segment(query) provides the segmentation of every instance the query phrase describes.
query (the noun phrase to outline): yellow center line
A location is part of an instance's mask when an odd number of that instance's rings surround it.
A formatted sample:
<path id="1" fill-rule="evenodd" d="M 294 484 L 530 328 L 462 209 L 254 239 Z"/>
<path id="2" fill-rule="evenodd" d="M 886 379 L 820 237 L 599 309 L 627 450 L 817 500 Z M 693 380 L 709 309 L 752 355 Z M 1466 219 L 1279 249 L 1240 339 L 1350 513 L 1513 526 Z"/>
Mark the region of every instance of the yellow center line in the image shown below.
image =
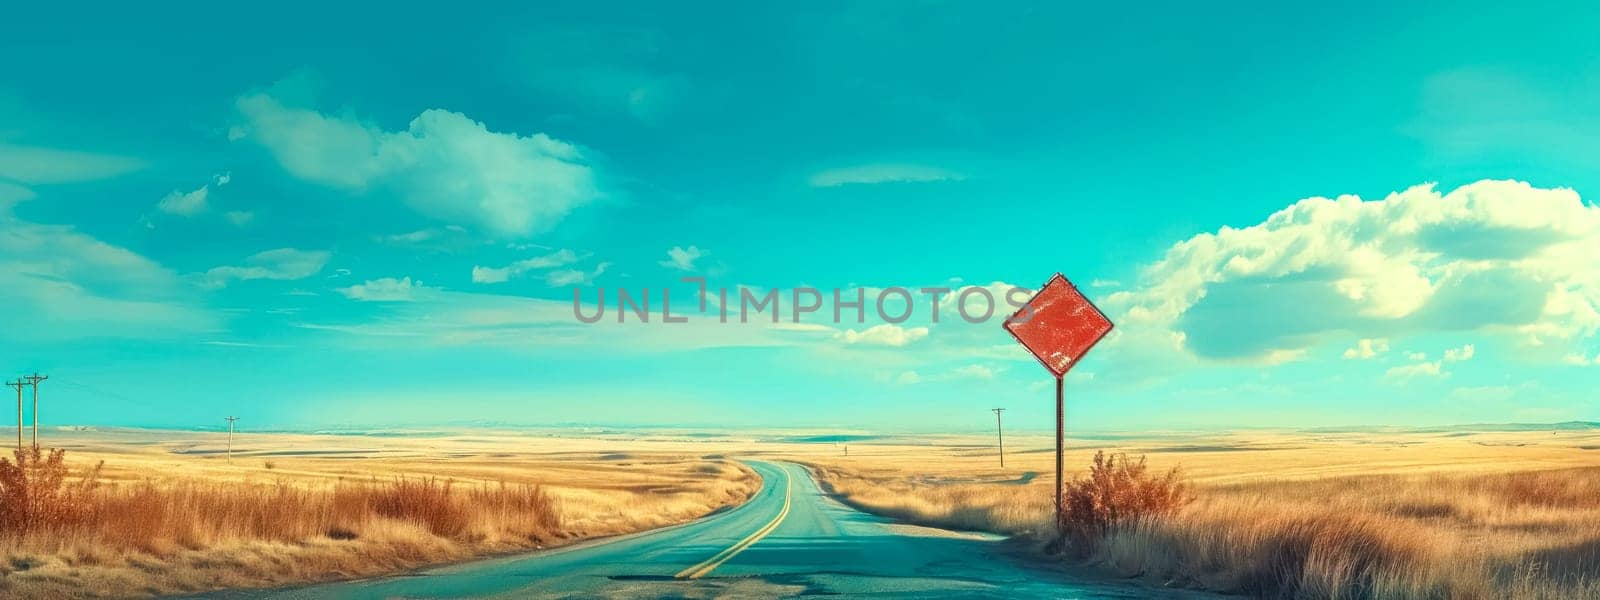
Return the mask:
<path id="1" fill-rule="evenodd" d="M 725 562 L 771 533 L 786 517 L 790 510 L 792 495 L 792 479 L 787 470 L 780 467 L 786 478 L 783 506 L 775 518 L 760 529 L 731 546 L 708 559 L 676 574 L 675 579 L 696 579 L 706 575 Z"/>

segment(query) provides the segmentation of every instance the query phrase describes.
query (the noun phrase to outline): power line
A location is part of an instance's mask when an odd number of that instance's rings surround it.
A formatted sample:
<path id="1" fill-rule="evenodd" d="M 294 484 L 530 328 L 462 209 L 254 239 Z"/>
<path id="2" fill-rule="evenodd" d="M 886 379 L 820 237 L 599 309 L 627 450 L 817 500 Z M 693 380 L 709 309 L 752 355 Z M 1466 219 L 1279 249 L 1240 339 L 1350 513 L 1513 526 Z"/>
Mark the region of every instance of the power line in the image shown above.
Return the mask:
<path id="1" fill-rule="evenodd" d="M 69 379 L 59 381 L 58 384 L 74 389 L 90 393 L 98 397 L 104 397 L 133 406 L 150 409 L 159 408 L 145 401 L 138 400 L 122 394 L 106 390 L 77 381 Z"/>

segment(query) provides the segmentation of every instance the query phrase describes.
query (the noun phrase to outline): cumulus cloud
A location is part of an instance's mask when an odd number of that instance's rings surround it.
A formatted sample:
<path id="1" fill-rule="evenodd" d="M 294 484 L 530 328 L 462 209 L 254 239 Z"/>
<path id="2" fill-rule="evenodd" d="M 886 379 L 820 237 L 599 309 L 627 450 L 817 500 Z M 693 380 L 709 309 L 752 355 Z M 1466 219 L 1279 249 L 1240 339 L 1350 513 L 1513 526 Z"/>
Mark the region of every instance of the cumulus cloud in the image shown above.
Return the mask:
<path id="1" fill-rule="evenodd" d="M 574 251 L 563 249 L 552 253 L 528 259 L 517 261 L 505 267 L 496 268 L 492 267 L 474 266 L 472 270 L 471 278 L 474 283 L 482 283 L 487 284 L 502 283 L 519 276 L 529 271 L 545 269 L 567 265 L 576 262 L 580 258 Z"/>
<path id="2" fill-rule="evenodd" d="M 1592 336 L 1600 326 L 1600 265 L 1593 256 L 1600 243 L 1600 208 L 1585 203 L 1570 189 L 1543 189 L 1513 181 L 1480 181 L 1443 194 L 1426 184 L 1373 201 L 1350 196 L 1304 199 L 1247 228 L 1225 228 L 1177 243 L 1143 273 L 1142 286 L 1111 295 L 1107 302 L 1125 328 L 1140 332 L 1141 341 L 1157 346 L 1166 331 L 1174 347 L 1203 359 L 1270 360 L 1297 356 L 1312 346 L 1345 335 L 1374 338 L 1410 333 L 1479 331 L 1507 335 L 1528 348 L 1560 349 Z"/>
<path id="3" fill-rule="evenodd" d="M 401 279 L 389 278 L 382 278 L 374 280 L 369 280 L 364 283 L 336 289 L 342 294 L 351 299 L 363 301 L 382 302 L 396 302 L 411 301 L 415 299 L 414 293 L 421 290 L 425 289 L 420 280 L 414 283 L 409 276 Z"/>
<path id="4" fill-rule="evenodd" d="M 326 251 L 310 251 L 291 248 L 284 248 L 258 253 L 246 258 L 243 265 L 215 267 L 200 275 L 200 283 L 207 287 L 222 287 L 235 280 L 256 280 L 260 279 L 281 280 L 295 280 L 309 277 L 321 271 L 330 257 L 330 253 Z"/>
<path id="5" fill-rule="evenodd" d="M 207 200 L 210 185 L 203 185 L 198 188 L 189 192 L 173 191 L 158 202 L 157 209 L 165 213 L 183 216 L 194 216 L 206 211 L 208 207 Z"/>
<path id="6" fill-rule="evenodd" d="M 1446 363 L 1463 362 L 1472 359 L 1476 353 L 1474 344 L 1466 344 L 1461 347 L 1446 349 L 1440 359 L 1428 362 L 1426 353 L 1416 352 L 1407 353 L 1407 357 L 1413 364 L 1394 367 L 1385 372 L 1385 378 L 1392 380 L 1406 380 L 1421 377 L 1433 377 L 1438 378 L 1449 377 L 1450 373 L 1444 368 Z"/>
<path id="7" fill-rule="evenodd" d="M 814 187 L 834 187 L 853 184 L 869 184 L 923 182 L 932 182 L 965 179 L 964 175 L 939 168 L 910 164 L 869 164 L 823 170 L 812 175 L 808 182 Z"/>
<path id="8" fill-rule="evenodd" d="M 254 141 L 267 149 L 291 175 L 311 182 L 355 193 L 379 190 L 395 194 L 406 204 L 425 216 L 480 228 L 493 234 L 519 238 L 549 230 L 575 208 L 596 200 L 601 194 L 590 158 L 577 146 L 539 133 L 528 136 L 494 131 L 460 113 L 434 109 L 424 111 L 399 132 L 349 118 L 329 116 L 309 109 L 290 106 L 268 93 L 250 93 L 236 99 L 236 108 L 243 121 L 229 137 Z"/>
<path id="9" fill-rule="evenodd" d="M 668 259 L 657 263 L 668 268 L 686 271 L 694 271 L 696 267 L 695 262 L 709 253 L 692 245 L 686 248 L 675 246 L 667 251 Z"/>
<path id="10" fill-rule="evenodd" d="M 847 344 L 854 344 L 896 347 L 902 347 L 926 337 L 930 330 L 926 327 L 913 327 L 907 328 L 892 324 L 878 324 L 860 331 L 849 329 L 836 333 L 834 337 Z"/>
<path id="11" fill-rule="evenodd" d="M 209 208 L 209 196 L 212 189 L 227 185 L 231 180 L 231 173 L 214 175 L 210 182 L 190 191 L 174 190 L 157 202 L 157 209 L 164 213 L 187 217 L 192 217 L 207 212 Z M 225 218 L 236 225 L 244 225 L 253 214 L 240 211 L 233 211 L 226 214 Z M 241 215 L 245 216 L 241 222 Z"/>
<path id="12" fill-rule="evenodd" d="M 1389 348 L 1387 340 L 1381 339 L 1360 339 L 1356 346 L 1345 350 L 1343 354 L 1343 358 L 1364 360 L 1373 358 L 1388 351 Z"/>

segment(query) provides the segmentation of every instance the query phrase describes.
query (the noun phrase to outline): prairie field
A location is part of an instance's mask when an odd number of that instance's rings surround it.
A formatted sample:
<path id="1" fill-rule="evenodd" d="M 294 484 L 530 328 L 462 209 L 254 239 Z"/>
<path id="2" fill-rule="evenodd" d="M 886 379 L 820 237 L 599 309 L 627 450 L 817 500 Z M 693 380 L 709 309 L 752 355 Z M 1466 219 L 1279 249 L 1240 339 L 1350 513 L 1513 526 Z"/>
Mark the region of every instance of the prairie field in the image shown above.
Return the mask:
<path id="1" fill-rule="evenodd" d="M 1439 430 L 1106 435 L 1068 440 L 1067 479 L 1092 488 L 1085 472 L 1096 450 L 1147 458 L 1147 481 L 1178 467 L 1183 499 L 1160 511 L 1124 518 L 1063 550 L 1063 561 L 1160 584 L 1275 598 L 1600 598 L 1600 428 L 1569 425 L 1554 429 L 1510 431 Z M 994 447 L 979 437 L 943 439 L 925 445 L 855 444 L 849 452 L 803 458 L 841 499 L 864 510 L 923 524 L 1018 535 L 1044 546 L 1053 538 L 1053 438 L 1039 435 L 1007 436 L 1006 468 L 1000 468 Z M 1118 503 L 1115 489 L 1097 502 Z"/>
<path id="2" fill-rule="evenodd" d="M 1053 539 L 1053 437 L 1037 433 L 1007 434 L 1004 469 L 989 435 L 884 435 L 860 432 L 773 431 L 739 432 L 575 429 L 334 434 L 240 433 L 229 458 L 224 433 L 129 430 L 48 431 L 47 446 L 66 449 L 63 483 L 51 498 L 24 505 L 65 507 L 56 512 L 37 510 L 32 529 L 0 528 L 0 597 L 143 597 L 235 587 L 261 587 L 378 575 L 492 554 L 536 549 L 686 521 L 741 502 L 761 485 L 739 458 L 792 460 L 808 464 L 832 493 L 856 507 L 913 523 L 1013 535 L 1042 553 Z M 1600 590 L 1600 428 L 1570 427 L 1535 431 L 1465 430 L 1096 434 L 1068 435 L 1067 477 L 1082 483 L 1097 450 L 1147 458 L 1146 482 L 1179 467 L 1179 485 L 1165 491 L 1163 510 L 1119 519 L 1059 552 L 1068 567 L 1171 586 L 1276 598 L 1593 598 Z M 1121 503 L 1114 488 L 1104 502 Z"/>
<path id="3" fill-rule="evenodd" d="M 259 587 L 377 575 L 483 555 L 541 548 L 682 522 L 742 502 L 760 483 L 744 466 L 671 439 L 648 441 L 594 435 L 579 437 L 549 433 L 475 431 L 459 433 L 388 432 L 362 435 L 236 434 L 230 458 L 225 433 L 131 430 L 46 432 L 45 445 L 66 450 L 64 463 L 51 464 L 49 451 L 26 463 L 27 478 L 14 477 L 16 468 L 0 468 L 0 482 L 7 496 L 0 520 L 0 596 L 34 598 L 151 596 L 238 587 Z M 59 486 L 39 484 L 59 477 Z"/>

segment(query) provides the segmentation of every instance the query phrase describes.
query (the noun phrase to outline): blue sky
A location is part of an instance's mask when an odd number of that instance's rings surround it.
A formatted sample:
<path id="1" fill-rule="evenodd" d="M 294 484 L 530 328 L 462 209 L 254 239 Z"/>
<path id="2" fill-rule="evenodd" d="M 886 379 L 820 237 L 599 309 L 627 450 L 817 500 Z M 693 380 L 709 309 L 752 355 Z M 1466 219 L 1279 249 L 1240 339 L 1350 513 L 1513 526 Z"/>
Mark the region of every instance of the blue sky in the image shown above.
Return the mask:
<path id="1" fill-rule="evenodd" d="M 257 427 L 386 426 L 468 422 L 952 430 L 987 428 L 990 406 L 1006 406 L 1016 427 L 1050 426 L 1050 379 L 997 323 L 876 322 L 722 325 L 696 314 L 688 324 L 579 325 L 571 314 L 573 293 L 670 288 L 687 305 L 696 275 L 718 289 L 1036 286 L 1062 271 L 1117 320 L 1118 330 L 1068 377 L 1069 428 L 1109 429 L 1593 420 L 1600 373 L 1600 133 L 1600 45 L 1592 6 L 1545 5 L 1152 7 L 1134 14 L 1053 3 L 834 3 L 777 11 L 735 4 L 691 10 L 632 4 L 348 9 L 319 2 L 258 12 L 176 7 L 24 8 L 0 32 L 0 372 L 45 371 L 44 422 L 205 427 L 235 413 Z"/>

